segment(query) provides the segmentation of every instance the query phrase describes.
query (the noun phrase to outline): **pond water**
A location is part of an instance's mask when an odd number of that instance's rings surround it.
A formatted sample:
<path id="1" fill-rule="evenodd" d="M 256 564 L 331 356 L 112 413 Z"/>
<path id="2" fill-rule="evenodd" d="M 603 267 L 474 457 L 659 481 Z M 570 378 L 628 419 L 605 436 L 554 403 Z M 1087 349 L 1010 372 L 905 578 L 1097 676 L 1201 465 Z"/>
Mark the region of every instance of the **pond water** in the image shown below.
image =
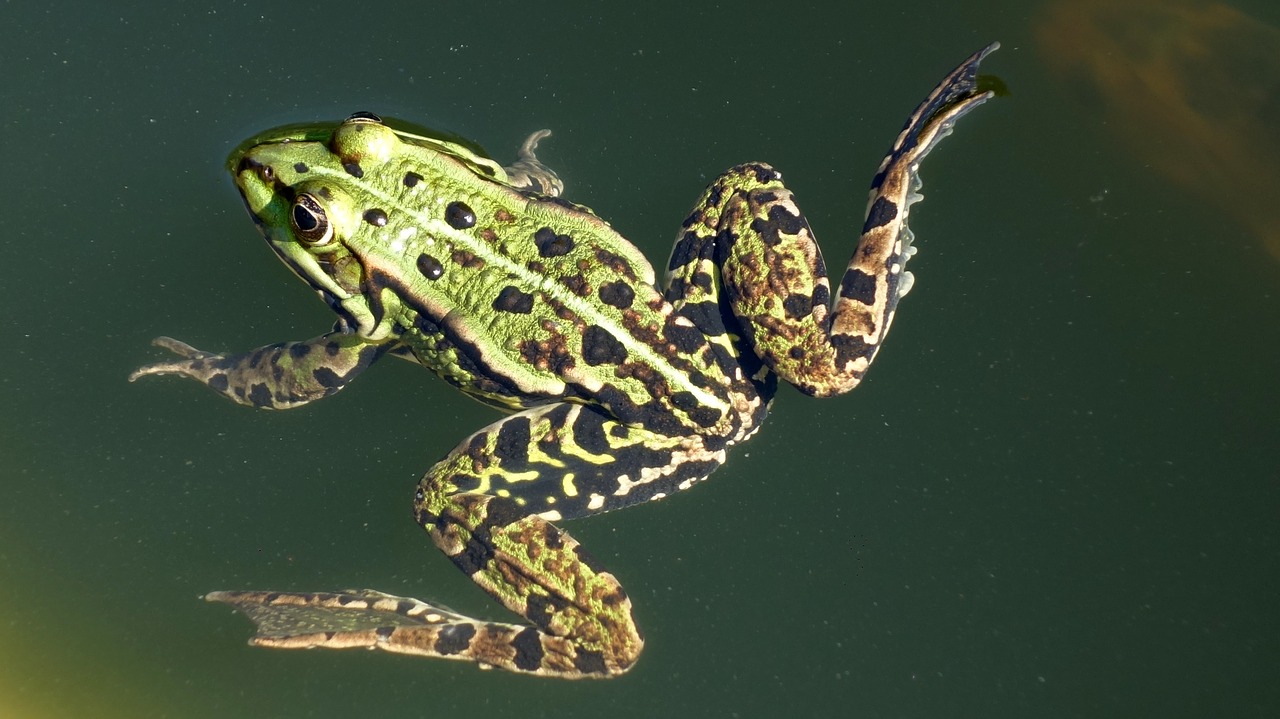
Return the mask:
<path id="1" fill-rule="evenodd" d="M 5 131 L 3 370 L 0 385 L 0 605 L 0 717 L 192 717 L 428 716 L 549 717 L 986 717 L 1275 716 L 1279 712 L 1280 378 L 1280 145 L 1280 10 L 1264 2 L 975 2 L 809 8 L 750 1 L 729 4 L 333 3 L 301 5 L 171 3 L 146 10 L 55 3 L 0 6 L 0 111 Z M 835 268 L 851 253 L 869 179 L 906 115 L 947 70 L 992 39 L 1004 46 L 984 64 L 1012 89 L 966 118 L 924 167 L 926 200 L 913 209 L 916 283 L 868 380 L 849 396 L 819 401 L 784 388 L 763 431 L 708 482 L 678 497 L 574 523 L 572 533 L 626 583 L 647 638 L 646 652 L 633 672 L 610 682 L 557 682 L 370 652 L 285 652 L 248 648 L 246 619 L 198 597 L 212 589 L 374 589 L 439 601 L 469 615 L 507 618 L 432 546 L 408 511 L 417 476 L 467 434 L 498 416 L 405 362 L 384 362 L 339 396 L 293 412 L 250 412 L 180 380 L 124 381 L 131 369 L 160 357 L 149 339 L 170 334 L 202 348 L 236 350 L 321 334 L 333 317 L 262 245 L 221 165 L 228 150 L 264 128 L 369 110 L 465 135 L 505 161 L 528 131 L 553 128 L 539 154 L 565 177 L 569 199 L 592 207 L 661 264 L 680 221 L 708 179 L 735 163 L 766 160 L 784 172 Z"/>

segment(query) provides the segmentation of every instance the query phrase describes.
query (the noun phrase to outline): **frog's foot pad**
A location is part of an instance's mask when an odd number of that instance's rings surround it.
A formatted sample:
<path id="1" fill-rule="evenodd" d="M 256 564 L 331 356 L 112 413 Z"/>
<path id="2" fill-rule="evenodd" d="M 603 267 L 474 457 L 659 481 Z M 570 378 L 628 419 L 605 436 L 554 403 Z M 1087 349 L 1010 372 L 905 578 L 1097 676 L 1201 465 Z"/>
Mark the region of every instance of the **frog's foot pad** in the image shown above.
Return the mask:
<path id="1" fill-rule="evenodd" d="M 257 633 L 250 641 L 252 645 L 280 648 L 326 647 L 331 648 L 377 648 L 398 628 L 438 628 L 471 624 L 469 618 L 421 601 L 366 589 L 357 589 L 329 593 L 254 591 L 215 591 L 203 596 L 206 601 L 225 603 L 242 612 L 257 625 Z"/>

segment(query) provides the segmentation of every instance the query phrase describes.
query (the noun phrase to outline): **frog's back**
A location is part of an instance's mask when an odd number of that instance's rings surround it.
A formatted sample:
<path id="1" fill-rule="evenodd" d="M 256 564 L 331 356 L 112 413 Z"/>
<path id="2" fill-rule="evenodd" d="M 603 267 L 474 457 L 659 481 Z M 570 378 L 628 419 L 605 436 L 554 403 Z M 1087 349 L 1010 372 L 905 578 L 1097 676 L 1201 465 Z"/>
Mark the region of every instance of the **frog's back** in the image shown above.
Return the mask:
<path id="1" fill-rule="evenodd" d="M 519 190 L 489 179 L 449 168 L 434 181 L 424 181 L 401 192 L 394 206 L 404 222 L 396 227 L 389 213 L 387 225 L 379 229 L 388 240 L 371 239 L 363 265 L 386 267 L 383 279 L 403 304 L 399 322 L 405 333 L 402 338 L 419 360 L 467 392 L 486 400 L 516 408 L 566 396 L 592 397 L 623 364 L 661 362 L 644 337 L 660 328 L 672 309 L 655 288 L 653 268 L 638 250 L 590 211 L 559 199 Z"/>
<path id="2" fill-rule="evenodd" d="M 367 337 L 396 343 L 393 352 L 416 360 L 467 393 L 492 404 L 516 409 L 563 398 L 599 404 L 624 422 L 672 432 L 690 424 L 689 408 L 725 406 L 724 358 L 713 352 L 703 332 L 678 315 L 655 287 L 653 268 L 640 252 L 591 211 L 561 199 L 518 189 L 507 183 L 502 169 L 456 146 L 417 142 L 377 122 L 349 121 L 338 127 L 328 142 L 290 142 L 261 145 L 246 152 L 249 164 L 270 166 L 275 189 L 286 186 L 295 197 L 308 193 L 321 199 L 335 228 L 328 256 L 310 267 L 308 257 L 289 259 L 296 252 L 297 217 L 273 222 L 260 211 L 261 226 L 282 258 L 323 293 L 351 330 Z"/>

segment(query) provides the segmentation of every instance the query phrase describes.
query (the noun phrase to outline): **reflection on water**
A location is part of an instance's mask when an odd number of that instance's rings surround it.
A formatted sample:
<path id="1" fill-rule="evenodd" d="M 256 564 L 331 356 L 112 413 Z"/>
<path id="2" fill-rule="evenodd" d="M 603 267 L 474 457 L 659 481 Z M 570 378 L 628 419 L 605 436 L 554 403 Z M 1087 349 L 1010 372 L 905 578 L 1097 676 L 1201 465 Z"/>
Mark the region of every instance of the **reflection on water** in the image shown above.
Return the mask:
<path id="1" fill-rule="evenodd" d="M 1272 255 L 1280 260 L 1280 120 L 1280 29 L 1263 23 L 1226 4 L 1197 0 L 1056 0 L 1041 17 L 1036 28 L 1037 42 L 1049 65 L 1061 75 L 1092 88 L 1105 108 L 1107 122 L 1137 158 L 1214 208 L 1263 243 Z"/>

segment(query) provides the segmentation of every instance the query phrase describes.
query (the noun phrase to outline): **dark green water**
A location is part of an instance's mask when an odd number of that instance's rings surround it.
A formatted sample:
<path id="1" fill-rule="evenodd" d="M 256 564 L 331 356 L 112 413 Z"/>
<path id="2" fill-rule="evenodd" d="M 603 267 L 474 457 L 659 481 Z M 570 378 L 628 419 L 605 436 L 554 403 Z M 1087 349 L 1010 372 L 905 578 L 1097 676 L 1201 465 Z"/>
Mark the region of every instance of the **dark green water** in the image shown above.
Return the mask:
<path id="1" fill-rule="evenodd" d="M 1280 89 L 1277 10 L 1257 7 L 1235 46 L 1257 51 L 1247 72 L 1213 75 L 1216 90 L 1253 110 L 1187 135 L 1166 128 L 1174 112 L 1119 110 L 1131 98 L 1098 91 L 1096 76 L 1055 73 L 1039 5 L 996 1 L 820 10 L 773 3 L 669 4 L 399 3 L 353 11 L 351 3 L 163 5 L 147 10 L 0 4 L 0 115 L 3 119 L 3 370 L 0 381 L 0 716 L 27 717 L 831 717 L 1265 717 L 1279 714 L 1280 424 L 1280 261 L 1280 217 L 1262 201 L 1223 202 L 1220 187 L 1275 187 L 1277 164 L 1224 167 L 1194 156 L 1275 158 Z M 708 483 L 670 500 L 576 523 L 570 529 L 627 584 L 649 644 L 637 669 L 612 683 L 561 683 L 480 671 L 471 666 L 358 652 L 272 652 L 247 648 L 248 621 L 197 598 L 209 589 L 370 587 L 440 601 L 464 612 L 502 617 L 429 543 L 408 512 L 418 474 L 492 414 L 407 363 L 385 362 L 337 398 L 288 413 L 249 412 L 179 380 L 125 383 L 128 371 L 159 356 L 147 342 L 163 333 L 212 349 L 240 349 L 318 334 L 333 320 L 261 243 L 222 169 L 222 157 L 243 138 L 270 126 L 370 110 L 467 135 L 504 160 L 531 129 L 556 130 L 543 155 L 568 181 L 568 196 L 597 210 L 659 263 L 702 184 L 728 165 L 762 159 L 784 171 L 836 267 L 846 262 L 871 174 L 910 109 L 953 64 L 994 38 L 1005 46 L 986 63 L 1014 92 L 969 116 L 924 168 L 926 200 L 912 214 L 922 254 L 911 264 L 918 280 L 868 381 L 850 396 L 820 402 L 783 390 L 769 426 Z M 1201 32 L 1192 9 L 1159 26 L 1166 41 Z M 1127 62 L 1073 33 L 1079 55 Z M 1168 151 L 1132 150 L 1134 131 Z M 1122 40 L 1138 57 L 1148 49 L 1136 31 Z"/>

